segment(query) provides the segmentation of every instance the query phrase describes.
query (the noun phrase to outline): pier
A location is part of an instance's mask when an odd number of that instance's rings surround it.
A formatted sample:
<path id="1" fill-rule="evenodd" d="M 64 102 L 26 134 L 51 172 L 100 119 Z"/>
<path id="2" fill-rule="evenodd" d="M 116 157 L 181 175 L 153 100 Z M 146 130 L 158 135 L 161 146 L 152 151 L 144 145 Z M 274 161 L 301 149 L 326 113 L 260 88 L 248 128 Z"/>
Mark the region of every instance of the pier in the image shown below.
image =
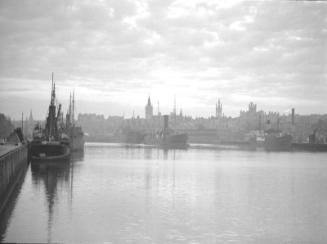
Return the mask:
<path id="1" fill-rule="evenodd" d="M 23 177 L 23 173 L 26 168 L 28 163 L 27 156 L 28 151 L 27 145 L 1 145 L 0 148 L 0 213 L 1 213 L 9 199 L 16 186 L 19 179 Z"/>

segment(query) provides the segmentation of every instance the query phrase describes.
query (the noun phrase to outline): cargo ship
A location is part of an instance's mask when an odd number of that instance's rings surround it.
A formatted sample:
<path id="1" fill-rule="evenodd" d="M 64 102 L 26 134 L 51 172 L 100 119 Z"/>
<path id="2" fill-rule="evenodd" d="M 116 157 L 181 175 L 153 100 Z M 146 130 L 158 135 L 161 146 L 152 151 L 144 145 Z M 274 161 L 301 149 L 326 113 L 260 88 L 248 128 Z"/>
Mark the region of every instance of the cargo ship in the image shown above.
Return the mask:
<path id="1" fill-rule="evenodd" d="M 67 138 L 63 130 L 62 116 L 60 103 L 57 111 L 56 102 L 55 84 L 53 80 L 53 72 L 52 74 L 52 79 L 51 98 L 45 125 L 43 130 L 40 125 L 36 125 L 34 129 L 32 141 L 29 144 L 29 159 L 33 162 L 37 162 L 60 161 L 69 159 L 70 155 L 70 151 L 69 144 Z"/>

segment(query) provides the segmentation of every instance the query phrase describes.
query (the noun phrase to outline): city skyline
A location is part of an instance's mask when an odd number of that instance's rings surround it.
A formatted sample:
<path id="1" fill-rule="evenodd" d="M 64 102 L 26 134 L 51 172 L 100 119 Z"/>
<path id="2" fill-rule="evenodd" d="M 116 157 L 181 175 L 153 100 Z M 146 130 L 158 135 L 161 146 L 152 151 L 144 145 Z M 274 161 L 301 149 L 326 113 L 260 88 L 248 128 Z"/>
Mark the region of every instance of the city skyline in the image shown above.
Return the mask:
<path id="1" fill-rule="evenodd" d="M 0 16 L 1 49 L 0 54 L 0 111 L 14 119 L 19 119 L 23 111 L 27 116 L 31 108 L 36 119 L 45 119 L 50 96 L 51 72 L 54 72 L 58 99 L 64 110 L 68 108 L 69 92 L 75 91 L 77 113 L 94 113 L 107 115 L 124 115 L 129 118 L 134 113 L 143 117 L 147 98 L 151 96 L 155 115 L 157 101 L 160 101 L 160 112 L 169 114 L 173 109 L 175 95 L 177 99 L 177 111 L 183 109 L 183 113 L 195 117 L 209 117 L 215 115 L 215 105 L 218 98 L 222 100 L 224 113 L 228 116 L 237 117 L 240 110 L 244 110 L 251 101 L 258 105 L 259 110 L 287 113 L 294 107 L 299 114 L 327 113 L 326 103 L 327 85 L 326 50 L 327 20 L 325 16 L 327 5 L 322 2 L 291 1 L 287 2 L 252 2 L 232 1 L 226 4 L 213 1 L 189 0 L 187 5 L 181 1 L 132 1 L 116 1 L 59 1 L 53 2 L 43 1 L 37 4 L 32 1 L 1 1 Z"/>
<path id="2" fill-rule="evenodd" d="M 253 111 L 252 107 L 255 107 L 255 114 L 263 113 L 268 116 L 284 116 L 288 117 L 292 115 L 292 110 L 294 109 L 296 115 L 303 116 L 314 116 L 315 119 L 317 115 L 318 116 L 327 116 L 327 113 L 318 113 L 302 114 L 297 112 L 296 108 L 292 107 L 282 112 L 270 110 L 264 110 L 259 107 L 257 109 L 257 104 L 251 101 L 244 107 L 239 109 L 239 113 L 234 116 L 226 115 L 224 112 L 224 107 L 222 102 L 219 97 L 210 115 L 206 116 L 199 116 L 185 113 L 182 108 L 178 109 L 174 107 L 169 110 L 163 112 L 160 108 L 159 102 L 155 104 L 151 102 L 151 95 L 146 99 L 146 103 L 143 107 L 143 111 L 136 113 L 134 109 L 130 115 L 121 114 L 99 113 L 93 111 L 87 112 L 81 112 L 77 111 L 74 104 L 74 111 L 75 120 L 78 120 L 79 115 L 83 116 L 85 115 L 100 116 L 106 119 L 117 117 L 120 117 L 124 119 L 134 119 L 138 118 L 141 119 L 150 120 L 154 117 L 161 117 L 165 115 L 181 117 L 195 119 L 207 119 L 218 118 L 233 119 L 238 118 L 249 112 Z M 18 118 L 14 118 L 9 116 L 5 114 L 8 118 L 18 122 L 22 120 L 22 118 L 26 121 L 41 121 L 45 119 L 36 117 L 35 117 L 32 108 L 27 112 L 21 112 Z M 56 100 L 56 106 L 61 105 L 63 118 L 65 117 L 65 114 L 69 113 L 69 102 L 67 109 L 60 103 Z"/>

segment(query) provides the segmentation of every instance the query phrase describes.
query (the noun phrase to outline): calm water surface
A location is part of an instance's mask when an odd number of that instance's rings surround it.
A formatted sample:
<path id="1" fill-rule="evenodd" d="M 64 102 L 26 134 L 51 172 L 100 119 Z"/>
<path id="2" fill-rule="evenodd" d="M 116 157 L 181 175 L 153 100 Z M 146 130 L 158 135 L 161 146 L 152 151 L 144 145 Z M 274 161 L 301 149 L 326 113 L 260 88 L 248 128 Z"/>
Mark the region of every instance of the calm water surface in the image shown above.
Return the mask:
<path id="1" fill-rule="evenodd" d="M 149 243 L 327 243 L 327 154 L 313 153 L 274 153 L 226 150 L 192 149 L 185 151 L 165 151 L 148 148 L 128 148 L 111 144 L 87 144 L 84 155 L 74 155 L 72 162 L 58 166 L 35 167 L 30 164 L 24 179 L 12 202 L 0 220 L 0 240 L 7 242 L 68 242 Z"/>

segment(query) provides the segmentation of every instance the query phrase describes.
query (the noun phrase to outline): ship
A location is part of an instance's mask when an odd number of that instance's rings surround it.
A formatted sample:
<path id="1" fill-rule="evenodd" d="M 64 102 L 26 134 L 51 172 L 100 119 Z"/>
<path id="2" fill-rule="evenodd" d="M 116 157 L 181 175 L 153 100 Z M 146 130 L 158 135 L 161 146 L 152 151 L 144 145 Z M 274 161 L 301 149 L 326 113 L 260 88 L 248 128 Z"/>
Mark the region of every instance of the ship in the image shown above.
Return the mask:
<path id="1" fill-rule="evenodd" d="M 53 72 L 52 77 L 51 98 L 44 130 L 41 125 L 37 124 L 34 129 L 33 134 L 33 138 L 29 145 L 29 158 L 32 162 L 65 161 L 69 159 L 70 155 L 70 149 L 68 140 L 68 136 L 64 134 L 63 122 L 61 108 L 61 104 L 59 104 L 57 111 L 56 101 L 55 84 L 53 80 Z"/>
<path id="2" fill-rule="evenodd" d="M 148 144 L 157 146 L 158 148 L 167 149 L 187 149 L 189 145 L 188 144 L 188 134 L 186 133 L 179 133 L 169 128 L 168 123 L 168 115 L 164 115 L 164 126 L 162 130 L 156 133 L 149 135 L 145 137 L 145 143 Z"/>
<path id="3" fill-rule="evenodd" d="M 70 149 L 73 151 L 84 151 L 84 146 L 85 142 L 84 137 L 84 133 L 81 126 L 76 125 L 75 120 L 75 115 L 74 117 L 75 111 L 75 96 L 73 92 L 73 96 L 70 95 L 69 107 L 68 111 L 66 115 L 66 126 L 65 133 L 68 135 L 69 139 Z"/>
<path id="4" fill-rule="evenodd" d="M 128 130 L 124 131 L 123 138 L 124 143 L 131 144 L 140 144 L 144 142 L 145 133 L 144 135 L 142 132 L 136 130 L 126 129 Z"/>
<path id="5" fill-rule="evenodd" d="M 168 134 L 163 134 L 161 138 L 159 140 L 159 147 L 165 149 L 187 149 L 189 145 L 188 144 L 188 134 L 186 133 L 170 133 Z"/>
<path id="6" fill-rule="evenodd" d="M 264 143 L 264 147 L 266 151 L 290 151 L 292 148 L 292 136 L 290 135 L 277 130 L 278 131 L 271 129 L 267 131 L 266 131 Z"/>
<path id="7" fill-rule="evenodd" d="M 303 151 L 320 152 L 327 152 L 327 144 L 319 140 L 317 140 L 317 134 L 316 136 L 317 130 L 318 129 L 315 129 L 312 134 L 309 135 L 309 142 L 307 143 L 293 143 L 292 146 L 293 150 L 298 151 Z"/>
<path id="8" fill-rule="evenodd" d="M 40 143 L 36 143 L 32 142 L 30 145 L 30 159 L 33 163 L 38 162 L 53 162 L 64 161 L 69 160 L 70 156 L 70 151 L 69 147 L 65 145 L 58 141 L 43 141 Z"/>

